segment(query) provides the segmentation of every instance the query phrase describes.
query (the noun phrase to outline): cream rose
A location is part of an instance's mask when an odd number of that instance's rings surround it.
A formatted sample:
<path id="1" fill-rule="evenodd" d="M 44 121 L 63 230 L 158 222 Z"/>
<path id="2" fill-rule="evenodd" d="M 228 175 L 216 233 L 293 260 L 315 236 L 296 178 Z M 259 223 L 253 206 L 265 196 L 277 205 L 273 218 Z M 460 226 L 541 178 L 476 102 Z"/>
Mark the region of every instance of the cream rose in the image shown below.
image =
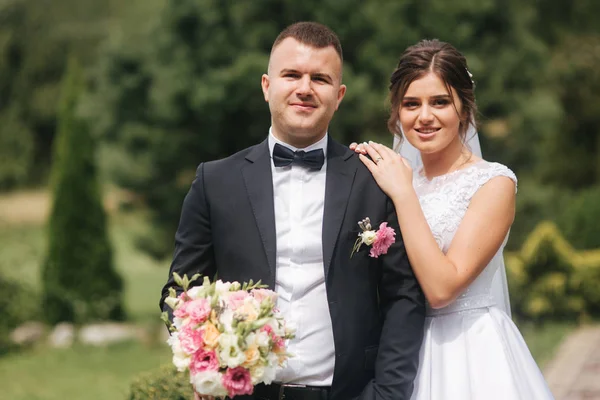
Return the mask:
<path id="1" fill-rule="evenodd" d="M 363 243 L 367 245 L 372 245 L 376 239 L 378 237 L 377 236 L 376 232 L 372 230 L 368 230 L 361 233 L 360 235 Z"/>

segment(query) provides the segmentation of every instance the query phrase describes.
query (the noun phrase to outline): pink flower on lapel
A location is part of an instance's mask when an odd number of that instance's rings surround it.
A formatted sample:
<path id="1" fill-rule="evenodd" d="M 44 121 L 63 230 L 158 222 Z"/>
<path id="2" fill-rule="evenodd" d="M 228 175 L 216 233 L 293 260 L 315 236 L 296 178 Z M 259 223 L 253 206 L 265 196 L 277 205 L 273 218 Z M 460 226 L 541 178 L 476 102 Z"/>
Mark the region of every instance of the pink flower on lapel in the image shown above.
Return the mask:
<path id="1" fill-rule="evenodd" d="M 359 234 L 352 251 L 351 256 L 352 257 L 354 253 L 359 251 L 360 247 L 364 244 L 368 246 L 372 246 L 369 255 L 370 257 L 377 258 L 381 255 L 386 254 L 389 248 L 395 241 L 395 230 L 392 228 L 387 226 L 387 222 L 381 223 L 378 230 L 372 230 L 370 219 L 368 217 L 358 222 L 359 227 L 363 230 Z"/>
<path id="2" fill-rule="evenodd" d="M 376 238 L 372 245 L 370 252 L 371 257 L 377 258 L 381 255 L 386 254 L 389 248 L 395 241 L 395 233 L 394 229 L 387 226 L 387 221 L 380 224 L 379 228 L 376 233 Z"/>

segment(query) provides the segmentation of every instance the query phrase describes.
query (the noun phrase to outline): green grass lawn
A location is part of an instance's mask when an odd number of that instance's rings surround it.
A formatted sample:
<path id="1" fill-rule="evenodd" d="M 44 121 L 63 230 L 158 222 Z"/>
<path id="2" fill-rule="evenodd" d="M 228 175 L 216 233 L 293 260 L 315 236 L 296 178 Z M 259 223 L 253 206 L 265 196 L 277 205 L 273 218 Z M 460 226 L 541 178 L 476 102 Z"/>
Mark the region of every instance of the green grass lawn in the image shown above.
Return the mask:
<path id="1" fill-rule="evenodd" d="M 103 348 L 78 346 L 65 350 L 41 348 L 19 354 L 14 354 L 0 359 L 0 398 L 15 400 L 126 400 L 131 380 L 139 373 L 169 362 L 169 349 L 163 345 L 147 346 L 132 342 L 115 345 Z"/>
<path id="2" fill-rule="evenodd" d="M 76 346 L 70 349 L 52 349 L 44 346 L 0 358 L 0 398 L 15 400 L 85 400 L 125 399 L 132 379 L 141 372 L 151 370 L 170 361 L 168 345 L 158 342 L 143 344 L 131 342 L 102 348 L 81 346 Z M 163 329 L 158 306 L 160 290 L 168 275 L 168 260 L 157 262 L 136 250 L 133 244 L 133 232 L 141 228 L 141 218 L 136 215 L 116 215 L 111 218 L 110 232 L 115 254 L 115 264 L 125 281 L 125 304 L 129 319 L 156 331 Z M 21 226 L 0 225 L 0 274 L 15 279 L 26 282 L 36 290 L 40 289 L 40 266 L 44 256 L 45 240 L 43 227 L 31 225 Z"/>
<path id="3" fill-rule="evenodd" d="M 158 262 L 138 251 L 133 245 L 134 233 L 140 229 L 142 219 L 137 215 L 112 215 L 110 229 L 110 235 L 113 245 L 115 264 L 125 282 L 125 303 L 128 314 L 133 320 L 150 320 L 159 318 L 158 302 L 161 289 L 166 280 L 168 274 L 169 260 Z M 0 225 L 0 275 L 26 282 L 35 289 L 39 289 L 41 285 L 40 279 L 40 266 L 44 257 L 46 242 L 44 227 L 31 225 L 20 226 Z"/>

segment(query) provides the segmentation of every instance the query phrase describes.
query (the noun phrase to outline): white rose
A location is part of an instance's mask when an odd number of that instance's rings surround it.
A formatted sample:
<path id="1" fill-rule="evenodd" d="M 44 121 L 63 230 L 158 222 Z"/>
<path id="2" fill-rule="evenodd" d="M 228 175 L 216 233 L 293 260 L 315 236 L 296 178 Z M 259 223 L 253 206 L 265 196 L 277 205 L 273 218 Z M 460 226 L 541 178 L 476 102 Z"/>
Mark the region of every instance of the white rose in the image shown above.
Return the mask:
<path id="1" fill-rule="evenodd" d="M 230 291 L 231 283 L 229 282 L 222 282 L 221 280 L 217 280 L 215 284 L 215 291 L 217 295 L 222 295 Z"/>
<path id="2" fill-rule="evenodd" d="M 190 377 L 190 381 L 193 385 L 195 389 L 199 394 L 212 396 L 225 397 L 227 394 L 227 390 L 223 387 L 221 374 L 217 371 L 203 371 L 196 374 L 192 374 Z"/>
<path id="3" fill-rule="evenodd" d="M 274 366 L 268 366 L 264 367 L 264 371 L 262 377 L 262 382 L 263 382 L 268 385 L 272 383 L 276 376 L 277 369 L 276 365 Z"/>
<path id="4" fill-rule="evenodd" d="M 226 364 L 230 368 L 234 368 L 242 364 L 246 359 L 244 352 L 242 352 L 238 345 L 238 337 L 233 334 L 229 334 L 223 333 L 219 338 L 219 356 L 220 360 Z"/>
<path id="5" fill-rule="evenodd" d="M 180 372 L 186 371 L 189 367 L 191 361 L 191 357 L 187 356 L 185 353 L 179 354 L 174 353 L 173 356 L 172 361 L 177 370 Z"/>
<path id="6" fill-rule="evenodd" d="M 376 232 L 372 230 L 368 230 L 360 234 L 363 243 L 367 245 L 372 245 L 375 240 L 377 236 Z"/>
<path id="7" fill-rule="evenodd" d="M 180 344 L 179 337 L 178 338 L 179 334 L 178 332 L 173 332 L 169 337 L 166 342 L 171 348 L 173 352 L 175 352 L 182 353 L 183 351 Z"/>
<path id="8" fill-rule="evenodd" d="M 267 358 L 267 362 L 268 366 L 271 366 L 275 368 L 279 365 L 279 359 L 277 355 L 273 353 L 269 353 L 266 358 Z"/>
<path id="9" fill-rule="evenodd" d="M 259 331 L 261 332 L 258 332 L 255 339 L 258 346 L 259 347 L 268 347 L 269 345 L 270 338 L 268 334 L 263 331 Z"/>
<path id="10" fill-rule="evenodd" d="M 256 344 L 257 337 L 255 333 L 249 333 L 246 337 L 245 342 L 247 347 L 250 347 L 255 344 L 257 345 L 259 344 Z"/>
<path id="11" fill-rule="evenodd" d="M 232 326 L 234 318 L 234 312 L 227 308 L 223 310 L 219 316 L 219 321 L 223 326 L 225 330 L 225 332 L 230 332 L 234 331 Z"/>
<path id="12" fill-rule="evenodd" d="M 173 324 L 178 330 L 182 328 L 184 321 L 185 320 L 179 317 L 174 317 L 173 320 Z"/>
<path id="13" fill-rule="evenodd" d="M 177 332 L 173 332 L 167 341 L 173 352 L 173 363 L 178 371 L 182 372 L 189 368 L 190 363 L 191 359 L 183 350 L 180 343 Z"/>
<path id="14" fill-rule="evenodd" d="M 205 298 L 207 293 L 208 287 L 200 286 L 195 286 L 187 291 L 187 295 L 191 298 L 194 299 Z"/>
<path id="15" fill-rule="evenodd" d="M 263 382 L 264 372 L 265 374 L 265 367 L 260 364 L 256 364 L 250 368 L 249 371 L 251 376 L 252 384 L 255 385 L 259 383 Z"/>

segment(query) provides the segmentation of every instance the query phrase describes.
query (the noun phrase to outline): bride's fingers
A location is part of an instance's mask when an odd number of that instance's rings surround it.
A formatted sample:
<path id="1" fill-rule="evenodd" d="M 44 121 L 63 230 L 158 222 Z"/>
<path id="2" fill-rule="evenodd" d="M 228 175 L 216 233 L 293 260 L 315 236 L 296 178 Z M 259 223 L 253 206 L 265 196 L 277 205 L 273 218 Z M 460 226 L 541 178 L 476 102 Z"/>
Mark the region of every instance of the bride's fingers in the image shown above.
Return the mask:
<path id="1" fill-rule="evenodd" d="M 361 142 L 363 143 L 358 143 L 356 146 L 355 152 L 359 153 L 360 154 L 367 154 L 366 147 L 368 146 L 366 142 Z"/>
<path id="2" fill-rule="evenodd" d="M 358 146 L 359 145 L 355 142 L 352 142 L 349 146 L 350 150 L 355 150 Z"/>
<path id="3" fill-rule="evenodd" d="M 397 157 L 397 153 L 395 152 L 391 149 L 386 146 L 383 145 L 375 142 L 370 142 L 370 145 L 376 149 L 380 154 L 383 158 L 387 158 L 390 159 L 394 157 Z"/>
<path id="4" fill-rule="evenodd" d="M 372 174 L 375 174 L 376 170 L 376 164 L 370 159 L 364 155 L 363 154 L 359 154 L 359 158 L 363 163 L 369 170 Z"/>
<path id="5" fill-rule="evenodd" d="M 369 145 L 370 146 L 366 146 L 366 150 L 368 154 L 375 164 L 376 164 L 384 158 L 380 154 L 373 146 Z"/>

